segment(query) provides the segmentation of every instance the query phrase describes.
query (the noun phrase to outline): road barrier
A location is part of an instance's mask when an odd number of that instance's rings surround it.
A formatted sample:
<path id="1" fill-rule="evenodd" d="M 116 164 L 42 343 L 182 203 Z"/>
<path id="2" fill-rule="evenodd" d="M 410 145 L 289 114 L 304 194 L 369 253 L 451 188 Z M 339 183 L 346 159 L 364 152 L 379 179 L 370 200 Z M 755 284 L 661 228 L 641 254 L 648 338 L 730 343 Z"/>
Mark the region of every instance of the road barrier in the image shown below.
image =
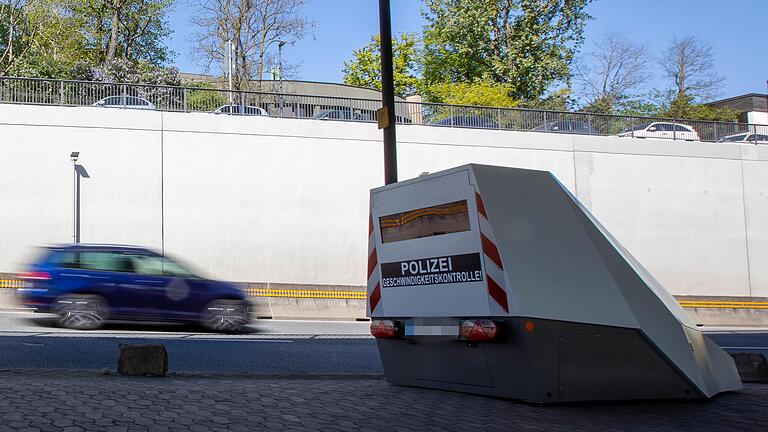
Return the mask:
<path id="1" fill-rule="evenodd" d="M 253 115 L 258 112 L 265 112 L 271 117 L 300 118 L 376 123 L 381 100 L 281 93 L 228 90 L 209 88 L 153 85 L 13 77 L 0 77 L 0 103 L 9 103 L 66 106 L 90 106 L 107 103 L 110 107 L 179 112 L 199 112 Z M 754 144 L 768 144 L 768 125 L 667 118 L 497 107 L 454 105 L 403 101 L 396 101 L 395 116 L 397 124 L 416 124 L 440 127 L 528 131 L 568 134 L 614 136 L 714 142 L 750 142 Z"/>
<path id="2" fill-rule="evenodd" d="M 307 289 L 291 288 L 267 288 L 260 284 L 241 283 L 241 288 L 251 297 L 256 309 L 257 317 L 264 318 L 305 319 L 364 319 L 366 291 L 343 287 L 336 289 Z M 677 298 L 678 302 L 691 316 L 695 322 L 705 325 L 717 325 L 764 326 L 768 324 L 768 299 L 758 298 L 754 300 L 740 299 L 694 298 L 693 297 Z M 4 290 L 8 295 L 14 290 L 22 287 L 22 280 L 9 278 L 0 278 L 0 296 Z"/>

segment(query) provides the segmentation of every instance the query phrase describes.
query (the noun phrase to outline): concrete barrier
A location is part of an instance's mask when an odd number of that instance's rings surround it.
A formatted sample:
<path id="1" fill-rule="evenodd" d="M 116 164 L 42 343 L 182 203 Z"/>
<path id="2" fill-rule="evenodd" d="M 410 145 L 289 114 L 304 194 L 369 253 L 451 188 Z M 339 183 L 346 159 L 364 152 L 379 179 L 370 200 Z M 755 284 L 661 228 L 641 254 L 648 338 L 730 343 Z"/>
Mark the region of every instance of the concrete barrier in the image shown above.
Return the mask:
<path id="1" fill-rule="evenodd" d="M 367 320 L 365 304 L 366 295 L 365 288 L 360 286 L 329 285 L 305 285 L 261 283 L 242 283 L 241 288 L 250 295 L 253 306 L 253 312 L 256 317 L 262 319 L 296 319 L 319 320 Z"/>
<path id="2" fill-rule="evenodd" d="M 736 327 L 741 326 L 764 327 L 768 326 L 768 298 L 762 297 L 706 297 L 676 296 L 677 300 L 696 324 L 711 326 Z"/>
<path id="3" fill-rule="evenodd" d="M 310 285 L 263 283 L 256 282 L 238 284 L 250 297 L 253 307 L 252 311 L 257 319 L 349 320 L 369 320 L 365 315 L 366 292 L 364 286 L 342 285 Z M 727 297 L 675 296 L 694 322 L 702 326 L 745 327 L 768 327 L 768 297 Z M 19 305 L 15 303 L 15 288 L 21 287 L 21 282 L 10 274 L 0 274 L 0 310 L 18 309 Z"/>
<path id="4" fill-rule="evenodd" d="M 166 376 L 168 368 L 168 355 L 165 346 L 161 344 L 121 344 L 119 347 L 118 364 L 118 373 L 122 375 L 135 376 Z"/>

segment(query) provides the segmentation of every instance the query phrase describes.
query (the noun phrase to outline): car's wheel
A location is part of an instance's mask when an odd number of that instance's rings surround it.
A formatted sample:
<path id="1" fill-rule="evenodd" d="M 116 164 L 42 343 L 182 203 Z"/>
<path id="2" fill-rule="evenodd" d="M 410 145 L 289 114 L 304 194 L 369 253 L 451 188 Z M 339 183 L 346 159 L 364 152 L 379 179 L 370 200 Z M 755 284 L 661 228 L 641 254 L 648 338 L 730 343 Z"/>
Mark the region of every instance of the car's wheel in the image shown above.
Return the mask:
<path id="1" fill-rule="evenodd" d="M 95 295 L 66 295 L 57 299 L 54 308 L 55 313 L 59 316 L 59 324 L 64 327 L 73 329 L 86 330 L 97 329 L 103 325 L 109 315 L 109 307 L 106 301 L 102 297 Z"/>
<path id="2" fill-rule="evenodd" d="M 210 302 L 203 311 L 202 325 L 211 330 L 221 332 L 236 332 L 249 322 L 248 310 L 248 306 L 247 302 L 240 300 L 228 300 L 220 299 Z"/>

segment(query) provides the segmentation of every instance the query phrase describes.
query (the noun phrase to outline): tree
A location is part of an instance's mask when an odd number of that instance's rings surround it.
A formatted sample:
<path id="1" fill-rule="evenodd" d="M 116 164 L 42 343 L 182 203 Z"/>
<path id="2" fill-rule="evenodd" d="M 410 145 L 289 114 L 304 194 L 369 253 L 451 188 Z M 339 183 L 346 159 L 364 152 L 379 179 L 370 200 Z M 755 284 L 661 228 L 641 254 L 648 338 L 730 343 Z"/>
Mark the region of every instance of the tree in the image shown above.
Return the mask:
<path id="1" fill-rule="evenodd" d="M 196 45 L 195 52 L 200 55 L 203 64 L 207 69 L 214 63 L 219 63 L 222 77 L 227 76 L 226 52 L 229 39 L 234 43 L 233 64 L 233 86 L 238 89 L 248 89 L 249 81 L 254 79 L 262 80 L 263 72 L 275 63 L 275 52 L 281 42 L 291 44 L 304 37 L 313 24 L 299 13 L 307 0 L 198 0 L 198 13 L 192 22 L 200 28 L 196 35 Z"/>
<path id="2" fill-rule="evenodd" d="M 737 121 L 739 111 L 728 107 L 714 107 L 704 104 L 693 102 L 692 98 L 686 95 L 676 97 L 667 105 L 663 107 L 660 113 L 661 116 L 682 119 L 686 119 L 716 121 L 726 121 L 728 122 Z"/>
<path id="3" fill-rule="evenodd" d="M 621 111 L 628 102 L 637 98 L 636 92 L 647 82 L 649 77 L 648 70 L 649 53 L 645 45 L 633 42 L 613 32 L 596 43 L 591 51 L 587 52 L 579 61 L 575 62 L 575 77 L 583 100 L 586 104 L 582 111 L 602 113 L 612 113 Z"/>
<path id="4" fill-rule="evenodd" d="M 80 21 L 83 33 L 86 37 L 89 48 L 95 51 L 98 62 L 110 61 L 117 58 L 123 58 L 135 61 L 145 61 L 155 65 L 162 65 L 174 54 L 164 44 L 164 40 L 171 32 L 165 19 L 172 6 L 172 0 L 72 0 L 72 14 Z"/>
<path id="5" fill-rule="evenodd" d="M 80 29 L 78 21 L 68 13 L 67 3 L 61 0 L 9 0 L 5 2 L 0 2 L 0 75 L 7 74 L 32 77 L 61 77 L 66 75 L 66 71 L 76 62 L 89 57 Z"/>
<path id="6" fill-rule="evenodd" d="M 532 101 L 542 96 L 552 84 L 559 81 L 568 82 L 570 75 L 569 67 L 578 48 L 583 42 L 584 25 L 589 16 L 584 10 L 591 0 L 426 0 L 424 39 L 423 77 L 427 86 L 439 83 L 467 83 L 482 82 L 502 84 L 509 87 L 511 97 L 518 100 Z"/>
<path id="7" fill-rule="evenodd" d="M 31 2 L 24 0 L 7 0 L 9 1 L 0 3 L 0 76 L 8 73 L 21 58 L 22 60 L 32 46 L 32 42 L 36 34 L 39 29 L 31 23 L 29 17 L 27 9 Z"/>
<path id="8" fill-rule="evenodd" d="M 125 59 L 116 59 L 96 65 L 90 65 L 85 62 L 79 63 L 73 67 L 71 74 L 74 79 L 103 82 L 116 83 L 146 84 L 153 85 L 176 86 L 182 85 L 182 81 L 179 75 L 178 70 L 174 67 L 162 67 L 154 65 L 148 62 L 138 62 Z"/>
<path id="9" fill-rule="evenodd" d="M 675 37 L 659 60 L 659 64 L 662 69 L 665 78 L 669 79 L 673 85 L 675 99 L 681 98 L 691 102 L 704 102 L 717 96 L 720 92 L 724 79 L 713 71 L 714 65 L 711 45 L 695 36 L 689 35 L 682 37 Z"/>
<path id="10" fill-rule="evenodd" d="M 381 90 L 381 72 L 380 35 L 373 35 L 368 44 L 363 47 L 353 51 L 353 59 L 344 63 L 343 80 L 345 84 Z M 416 49 L 416 36 L 410 32 L 393 37 L 393 70 L 395 93 L 400 96 L 414 94 L 419 84 L 416 69 L 417 54 Z"/>
<path id="11" fill-rule="evenodd" d="M 460 105 L 490 106 L 495 107 L 513 107 L 519 104 L 519 101 L 510 96 L 510 89 L 502 84 L 490 83 L 438 83 L 429 88 L 431 99 L 439 100 L 443 103 Z"/>

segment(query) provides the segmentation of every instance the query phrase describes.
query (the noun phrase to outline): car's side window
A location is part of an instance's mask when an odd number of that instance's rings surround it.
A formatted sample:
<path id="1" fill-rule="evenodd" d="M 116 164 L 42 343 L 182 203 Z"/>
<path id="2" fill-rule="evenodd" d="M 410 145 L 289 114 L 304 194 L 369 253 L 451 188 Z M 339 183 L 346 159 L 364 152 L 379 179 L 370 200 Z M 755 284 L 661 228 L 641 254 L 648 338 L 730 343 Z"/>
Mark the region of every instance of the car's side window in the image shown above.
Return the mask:
<path id="1" fill-rule="evenodd" d="M 148 275 L 163 276 L 193 277 L 193 274 L 179 265 L 165 257 L 150 255 L 129 255 L 136 273 Z"/>
<path id="2" fill-rule="evenodd" d="M 691 132 L 691 129 L 683 125 L 675 125 L 675 129 L 676 131 L 685 132 Z"/>
<path id="3" fill-rule="evenodd" d="M 64 252 L 58 252 L 56 256 L 53 261 L 58 267 L 67 268 L 80 268 L 80 264 L 79 253 L 68 251 Z"/>
<path id="4" fill-rule="evenodd" d="M 91 252 L 86 251 L 82 252 L 79 252 L 79 268 L 88 270 L 122 272 L 130 271 L 126 261 L 122 255 L 114 252 Z"/>
<path id="5" fill-rule="evenodd" d="M 129 255 L 136 273 L 147 275 L 163 275 L 163 266 L 162 257 L 150 255 Z"/>

